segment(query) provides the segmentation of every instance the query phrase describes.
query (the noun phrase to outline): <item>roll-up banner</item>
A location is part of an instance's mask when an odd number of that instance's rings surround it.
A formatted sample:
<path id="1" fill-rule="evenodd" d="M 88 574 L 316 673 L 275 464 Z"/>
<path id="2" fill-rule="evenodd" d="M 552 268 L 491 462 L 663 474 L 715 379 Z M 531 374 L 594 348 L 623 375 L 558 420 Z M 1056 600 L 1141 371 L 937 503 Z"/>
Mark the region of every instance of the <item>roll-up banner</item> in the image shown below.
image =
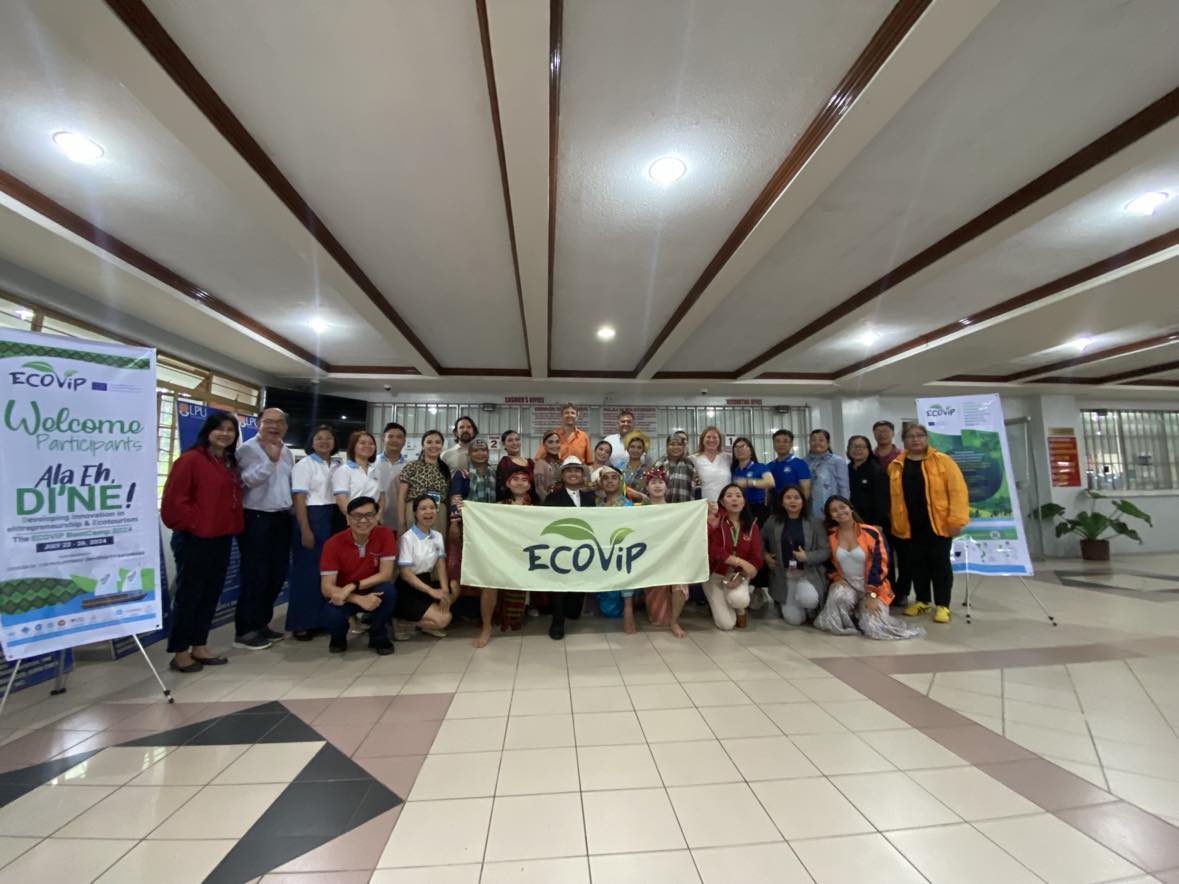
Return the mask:
<path id="1" fill-rule="evenodd" d="M 158 518 L 155 493 L 157 438 L 155 350 L 0 328 L 0 451 L 0 642 L 8 660 L 21 659 L 74 646 L 158 629 L 161 625 Z"/>
<path id="2" fill-rule="evenodd" d="M 962 471 L 967 484 L 970 521 L 953 543 L 953 568 L 957 571 L 997 575 L 1032 575 L 1033 569 L 1030 560 L 1019 500 L 1016 492 L 1000 397 L 996 394 L 916 399 L 918 418 L 928 428 L 930 445 L 952 457 Z"/>
<path id="3" fill-rule="evenodd" d="M 633 507 L 587 508 L 528 507 L 465 502 L 462 509 L 464 542 L 461 583 L 471 586 L 541 591 L 602 591 L 704 582 L 708 577 L 707 532 L 707 501 Z"/>

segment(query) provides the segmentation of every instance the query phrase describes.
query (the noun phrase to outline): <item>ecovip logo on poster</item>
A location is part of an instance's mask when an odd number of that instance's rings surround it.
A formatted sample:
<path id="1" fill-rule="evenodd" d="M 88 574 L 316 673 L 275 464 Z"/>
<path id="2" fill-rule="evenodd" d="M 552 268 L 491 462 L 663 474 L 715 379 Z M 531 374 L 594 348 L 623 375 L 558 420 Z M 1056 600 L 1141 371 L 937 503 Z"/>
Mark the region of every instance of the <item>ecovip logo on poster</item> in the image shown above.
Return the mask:
<path id="1" fill-rule="evenodd" d="M 954 569 L 993 574 L 1028 575 L 1033 573 L 1018 499 L 1015 490 L 1000 396 L 991 394 L 916 400 L 918 418 L 928 429 L 930 446 L 948 455 L 957 463 L 967 484 L 970 520 L 954 543 Z"/>
<path id="2" fill-rule="evenodd" d="M 558 591 L 602 591 L 701 582 L 708 576 L 706 521 L 707 501 L 638 507 L 578 508 L 575 514 L 546 507 L 523 507 L 465 502 L 463 508 L 464 550 L 461 581 L 464 585 L 516 589 Z"/>
<path id="3" fill-rule="evenodd" d="M 154 487 L 157 437 L 154 351 L 11 330 L 0 330 L 0 445 L 6 454 L 0 464 L 0 642 L 8 659 L 23 658 L 85 643 L 159 628 L 161 607 L 157 589 L 158 533 Z"/>

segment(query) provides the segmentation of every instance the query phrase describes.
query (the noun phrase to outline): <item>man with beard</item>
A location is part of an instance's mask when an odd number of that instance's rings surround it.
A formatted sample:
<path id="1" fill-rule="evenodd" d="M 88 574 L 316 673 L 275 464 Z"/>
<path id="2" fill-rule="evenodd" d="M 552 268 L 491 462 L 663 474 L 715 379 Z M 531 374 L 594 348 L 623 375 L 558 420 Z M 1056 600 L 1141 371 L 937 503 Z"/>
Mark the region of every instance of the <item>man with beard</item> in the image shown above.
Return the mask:
<path id="1" fill-rule="evenodd" d="M 456 420 L 453 429 L 455 444 L 441 453 L 440 458 L 449 468 L 452 474 L 468 468 L 468 450 L 470 443 L 478 434 L 478 429 L 473 419 L 463 414 Z"/>

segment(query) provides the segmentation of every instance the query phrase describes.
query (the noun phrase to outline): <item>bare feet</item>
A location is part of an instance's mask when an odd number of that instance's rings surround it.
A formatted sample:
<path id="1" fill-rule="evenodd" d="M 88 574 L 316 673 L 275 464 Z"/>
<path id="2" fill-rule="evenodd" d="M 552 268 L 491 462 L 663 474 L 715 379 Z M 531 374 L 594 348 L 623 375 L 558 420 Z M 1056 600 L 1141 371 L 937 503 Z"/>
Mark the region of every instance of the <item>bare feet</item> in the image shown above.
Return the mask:
<path id="1" fill-rule="evenodd" d="M 479 635 L 473 642 L 473 646 L 476 648 L 483 648 L 489 643 L 491 636 L 491 630 L 490 626 L 483 626 Z"/>
<path id="2" fill-rule="evenodd" d="M 629 635 L 632 635 L 636 633 L 636 627 L 633 609 L 624 609 L 623 624 L 624 632 Z"/>
<path id="3" fill-rule="evenodd" d="M 679 624 L 678 622 L 672 622 L 670 626 L 671 633 L 677 638 L 684 638 L 686 634 L 683 628 Z"/>

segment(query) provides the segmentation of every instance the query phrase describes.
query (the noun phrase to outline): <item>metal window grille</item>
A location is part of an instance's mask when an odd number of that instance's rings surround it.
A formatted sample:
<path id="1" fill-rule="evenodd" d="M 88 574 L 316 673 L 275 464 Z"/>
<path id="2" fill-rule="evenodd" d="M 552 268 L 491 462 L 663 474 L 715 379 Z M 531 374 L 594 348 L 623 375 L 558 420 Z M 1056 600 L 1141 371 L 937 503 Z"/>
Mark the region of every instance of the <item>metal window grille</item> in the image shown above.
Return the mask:
<path id="1" fill-rule="evenodd" d="M 1179 488 L 1179 411 L 1093 410 L 1081 412 L 1083 432 L 1086 445 L 1086 471 L 1088 487 L 1094 490 L 1158 490 Z"/>
<path id="2" fill-rule="evenodd" d="M 689 437 L 688 452 L 695 451 L 699 434 L 708 426 L 716 426 L 725 437 L 726 446 L 736 436 L 748 436 L 753 443 L 759 460 L 765 463 L 773 459 L 772 434 L 779 429 L 791 430 L 795 436 L 794 454 L 805 454 L 810 410 L 805 405 L 791 406 L 783 412 L 780 406 L 698 406 L 656 405 L 656 431 L 652 436 L 652 454 L 662 456 L 666 437 L 676 430 L 683 430 Z M 472 417 L 494 452 L 499 450 L 500 434 L 509 429 L 520 432 L 523 452 L 530 456 L 540 444 L 540 434 L 534 431 L 531 405 L 497 405 L 486 411 L 479 403 L 386 403 L 369 405 L 369 427 L 377 434 L 387 422 L 396 421 L 404 426 L 411 444 L 417 442 L 426 431 L 437 428 L 451 445 L 453 424 L 462 414 Z M 578 424 L 590 434 L 591 446 L 616 427 L 602 427 L 602 404 L 587 405 L 589 416 Z"/>

